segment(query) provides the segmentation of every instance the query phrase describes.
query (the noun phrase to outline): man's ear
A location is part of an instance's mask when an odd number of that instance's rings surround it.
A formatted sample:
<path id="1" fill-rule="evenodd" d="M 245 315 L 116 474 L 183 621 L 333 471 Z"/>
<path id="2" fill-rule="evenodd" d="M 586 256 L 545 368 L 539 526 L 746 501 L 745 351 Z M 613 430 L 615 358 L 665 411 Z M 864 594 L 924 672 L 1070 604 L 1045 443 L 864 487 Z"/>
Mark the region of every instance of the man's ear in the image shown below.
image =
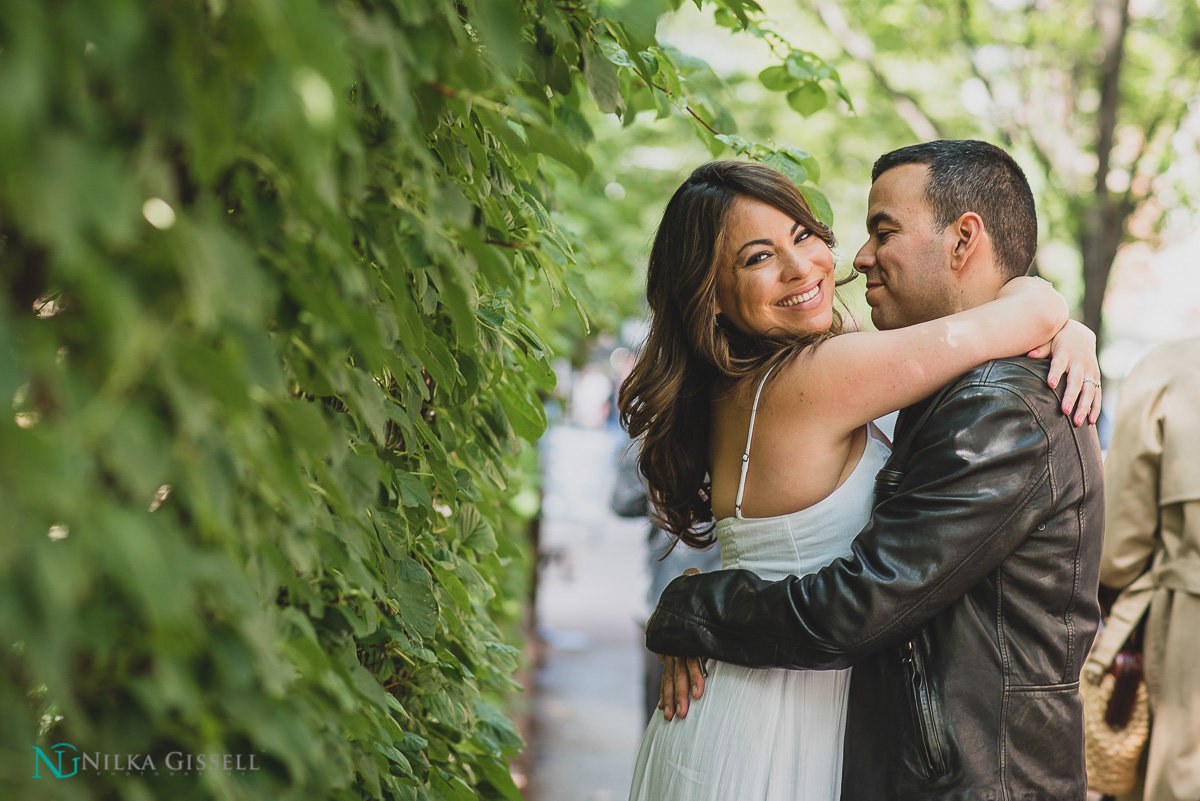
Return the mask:
<path id="1" fill-rule="evenodd" d="M 965 212 L 947 230 L 950 249 L 950 265 L 953 270 L 961 270 L 983 246 L 988 237 L 986 229 L 980 216 L 974 212 Z"/>

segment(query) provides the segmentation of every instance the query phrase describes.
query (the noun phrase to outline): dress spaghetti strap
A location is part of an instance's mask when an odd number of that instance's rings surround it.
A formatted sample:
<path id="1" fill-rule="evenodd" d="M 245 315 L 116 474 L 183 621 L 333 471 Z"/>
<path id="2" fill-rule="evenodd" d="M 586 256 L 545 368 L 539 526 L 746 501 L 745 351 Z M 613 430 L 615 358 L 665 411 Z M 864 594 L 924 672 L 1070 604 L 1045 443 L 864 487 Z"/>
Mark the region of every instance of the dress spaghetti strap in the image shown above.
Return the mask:
<path id="1" fill-rule="evenodd" d="M 735 518 L 744 519 L 742 514 L 741 507 L 743 499 L 748 468 L 748 463 L 757 409 L 762 390 L 774 367 L 771 367 L 766 373 L 757 388 L 753 401 L 750 420 L 745 449 L 743 454 L 737 493 L 735 501 Z"/>

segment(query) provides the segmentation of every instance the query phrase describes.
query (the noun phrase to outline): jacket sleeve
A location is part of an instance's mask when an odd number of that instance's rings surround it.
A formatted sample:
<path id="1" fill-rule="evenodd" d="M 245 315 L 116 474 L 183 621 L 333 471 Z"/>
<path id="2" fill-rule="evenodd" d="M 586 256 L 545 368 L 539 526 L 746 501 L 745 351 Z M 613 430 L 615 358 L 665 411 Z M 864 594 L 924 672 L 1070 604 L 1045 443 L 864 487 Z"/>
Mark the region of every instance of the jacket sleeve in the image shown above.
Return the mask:
<path id="1" fill-rule="evenodd" d="M 854 540 L 851 553 L 813 574 L 770 582 L 741 569 L 678 578 L 667 587 L 647 625 L 647 647 L 654 652 L 680 656 L 704 656 L 753 667 L 843 668 L 903 637 L 963 595 L 998 566 L 1045 517 L 1052 500 L 1047 435 L 1042 420 L 1021 394 L 1001 384 L 970 384 L 948 394 L 914 435 L 913 449 L 895 495 L 877 504 L 869 525 Z"/>

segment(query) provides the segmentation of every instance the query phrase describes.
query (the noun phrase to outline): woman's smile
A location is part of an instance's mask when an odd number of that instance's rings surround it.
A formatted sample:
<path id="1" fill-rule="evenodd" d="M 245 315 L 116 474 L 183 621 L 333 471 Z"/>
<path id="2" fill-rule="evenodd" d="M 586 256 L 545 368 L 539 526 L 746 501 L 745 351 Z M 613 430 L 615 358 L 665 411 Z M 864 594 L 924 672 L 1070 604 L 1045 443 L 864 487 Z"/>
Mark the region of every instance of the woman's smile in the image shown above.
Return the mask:
<path id="1" fill-rule="evenodd" d="M 819 300 L 821 294 L 823 282 L 819 281 L 810 287 L 790 294 L 784 299 L 775 304 L 777 307 L 790 308 L 815 300 Z"/>

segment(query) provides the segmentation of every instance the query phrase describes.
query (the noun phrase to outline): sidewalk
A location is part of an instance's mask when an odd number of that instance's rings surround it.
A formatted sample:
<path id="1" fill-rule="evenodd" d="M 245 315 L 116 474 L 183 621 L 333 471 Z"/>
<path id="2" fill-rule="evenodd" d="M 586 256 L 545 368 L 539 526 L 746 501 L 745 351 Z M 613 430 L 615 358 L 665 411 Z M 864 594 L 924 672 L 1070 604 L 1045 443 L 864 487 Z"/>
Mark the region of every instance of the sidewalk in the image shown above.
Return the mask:
<path id="1" fill-rule="evenodd" d="M 648 579 L 645 573 L 645 521 L 619 519 L 609 510 L 615 450 L 624 445 L 623 435 L 611 431 L 557 427 L 548 432 L 543 443 L 543 462 L 546 479 L 541 548 L 552 560 L 542 568 L 538 607 L 540 630 L 546 642 L 544 663 L 533 689 L 532 756 L 530 782 L 524 794 L 528 801 L 622 801 L 627 797 L 634 760 L 643 729 L 641 706 L 641 637 L 635 620 L 641 612 Z"/>

